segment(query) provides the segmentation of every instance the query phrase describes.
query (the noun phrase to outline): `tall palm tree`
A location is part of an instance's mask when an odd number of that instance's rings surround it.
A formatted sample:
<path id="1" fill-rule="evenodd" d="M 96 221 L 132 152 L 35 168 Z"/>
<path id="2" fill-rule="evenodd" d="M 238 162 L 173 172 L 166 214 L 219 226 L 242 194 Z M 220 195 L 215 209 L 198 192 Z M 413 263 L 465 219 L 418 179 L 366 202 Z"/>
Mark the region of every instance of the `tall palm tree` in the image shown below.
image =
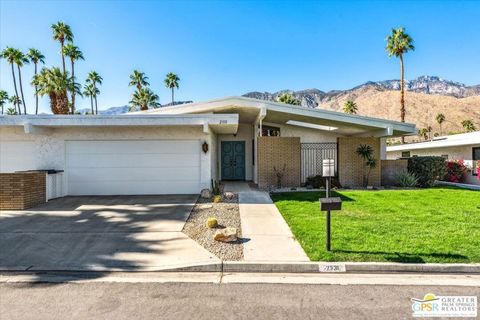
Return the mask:
<path id="1" fill-rule="evenodd" d="M 349 100 L 345 102 L 343 109 L 344 112 L 348 114 L 357 114 L 358 109 L 357 105 L 354 101 L 350 100 Z"/>
<path id="2" fill-rule="evenodd" d="M 72 84 L 74 87 L 75 79 L 75 71 L 74 67 L 75 61 L 82 60 L 84 60 L 83 54 L 78 47 L 72 44 L 73 43 L 67 43 L 63 48 L 63 55 L 68 57 L 70 58 L 71 66 L 71 72 L 72 76 L 71 77 Z M 71 107 L 72 105 L 71 111 L 73 115 L 75 112 L 75 99 L 76 93 L 74 89 L 72 92 L 71 90 Z"/>
<path id="3" fill-rule="evenodd" d="M 19 50 L 17 50 L 15 57 L 15 62 L 17 66 L 19 81 L 19 85 L 21 94 L 22 102 L 24 110 L 24 114 L 27 114 L 26 107 L 26 105 L 24 97 L 22 80 L 21 75 L 21 69 L 24 65 L 29 63 L 29 60 L 27 56 Z"/>
<path id="4" fill-rule="evenodd" d="M 153 91 L 148 88 L 142 88 L 142 89 L 135 91 L 132 97 L 132 100 L 130 101 L 131 109 L 132 110 L 138 107 L 143 111 L 149 109 L 149 107 L 156 108 L 159 106 L 158 99 L 160 98 Z"/>
<path id="5" fill-rule="evenodd" d="M 93 97 L 94 97 L 95 105 L 95 109 L 97 110 L 97 114 L 98 114 L 97 95 L 101 93 L 100 92 L 97 86 L 97 84 L 102 84 L 103 79 L 96 71 L 92 71 L 88 74 L 87 79 L 87 83 L 91 83 L 93 85 L 95 94 Z"/>
<path id="6" fill-rule="evenodd" d="M 53 33 L 53 39 L 59 41 L 61 46 L 61 53 L 62 59 L 63 73 L 66 74 L 65 58 L 63 49 L 65 44 L 65 41 L 69 41 L 69 42 L 73 41 L 73 37 L 74 37 L 72 32 L 70 26 L 61 21 L 60 21 L 51 26 Z"/>
<path id="7" fill-rule="evenodd" d="M 84 86 L 83 94 L 86 96 L 90 97 L 91 111 L 91 115 L 95 114 L 93 102 L 93 97 L 96 96 L 98 88 L 97 90 L 93 83 L 87 81 L 85 85 Z"/>
<path id="8" fill-rule="evenodd" d="M 471 132 L 476 131 L 476 128 L 472 120 L 468 119 L 461 121 L 462 126 L 466 132 Z"/>
<path id="9" fill-rule="evenodd" d="M 32 82 L 33 85 L 37 86 L 37 92 L 40 96 L 47 95 L 49 96 L 51 109 L 54 114 L 69 114 L 69 107 L 67 93 L 71 88 L 72 82 L 67 73 L 63 73 L 58 67 L 52 67 L 51 69 L 43 68 L 34 78 Z"/>
<path id="10" fill-rule="evenodd" d="M 400 90 L 401 94 L 400 99 L 401 110 L 400 114 L 401 118 L 401 122 L 405 122 L 405 102 L 404 79 L 404 56 L 407 52 L 415 49 L 413 44 L 413 40 L 406 32 L 405 34 L 404 28 L 401 27 L 396 29 L 392 29 L 392 33 L 387 37 L 386 42 L 387 40 L 386 50 L 389 56 L 394 56 L 400 59 Z M 402 135 L 402 143 L 404 143 L 404 138 Z"/>
<path id="11" fill-rule="evenodd" d="M 293 96 L 292 94 L 288 93 L 282 93 L 277 97 L 276 101 L 282 103 L 294 105 L 300 105 L 300 101 Z"/>
<path id="12" fill-rule="evenodd" d="M 147 80 L 148 80 L 148 77 L 144 73 L 137 70 L 134 70 L 132 74 L 130 76 L 130 81 L 129 86 L 136 86 L 137 90 L 140 91 L 143 87 L 144 86 L 148 86 L 149 84 Z"/>
<path id="13" fill-rule="evenodd" d="M 32 48 L 30 48 L 27 54 L 30 60 L 34 65 L 34 76 L 38 75 L 37 74 L 37 69 L 38 63 L 45 63 L 45 60 L 44 62 L 45 57 L 39 50 Z M 37 116 L 38 112 L 38 100 L 37 87 L 35 87 L 35 98 L 36 102 L 35 113 Z"/>
<path id="14" fill-rule="evenodd" d="M 440 129 L 440 135 L 442 135 L 443 134 L 442 129 L 442 124 L 445 120 L 446 119 L 444 114 L 440 113 L 439 112 L 436 116 L 436 120 L 439 125 Z"/>
<path id="15" fill-rule="evenodd" d="M 18 97 L 18 92 L 16 83 L 16 79 L 14 69 L 14 65 L 16 57 L 18 50 L 10 47 L 6 47 L 1 53 L 1 57 L 5 59 L 11 66 L 11 70 L 13 81 L 15 93 L 15 96 Z M 19 105 L 15 104 L 15 108 L 18 109 L 19 114 L 21 114 L 21 110 Z"/>
<path id="16" fill-rule="evenodd" d="M 4 107 L 7 102 L 8 100 L 9 102 L 9 97 L 7 92 L 3 90 L 0 90 L 0 102 L 1 114 L 4 114 Z"/>
<path id="17" fill-rule="evenodd" d="M 164 81 L 165 87 L 171 89 L 172 95 L 172 105 L 174 105 L 174 91 L 175 87 L 177 89 L 179 88 L 179 84 L 180 78 L 174 73 L 171 72 L 167 74 L 165 79 Z"/>
<path id="18" fill-rule="evenodd" d="M 421 128 L 420 130 L 419 128 L 418 135 L 421 137 L 426 141 L 428 140 L 428 129 L 426 128 Z"/>

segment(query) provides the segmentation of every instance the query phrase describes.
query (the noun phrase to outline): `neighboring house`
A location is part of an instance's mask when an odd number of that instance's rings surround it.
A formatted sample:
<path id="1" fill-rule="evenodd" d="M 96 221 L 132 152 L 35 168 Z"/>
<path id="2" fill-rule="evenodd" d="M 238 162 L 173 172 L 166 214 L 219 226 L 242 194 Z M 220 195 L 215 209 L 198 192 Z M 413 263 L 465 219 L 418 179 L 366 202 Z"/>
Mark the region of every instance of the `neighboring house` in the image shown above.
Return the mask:
<path id="1" fill-rule="evenodd" d="M 321 174 L 322 159 L 330 158 L 335 160 L 338 177 L 343 186 L 361 186 L 363 163 L 354 150 L 361 144 L 372 145 L 376 159 L 384 158 L 385 138 L 416 133 L 415 125 L 411 124 L 347 114 L 319 109 L 313 109 L 241 97 L 231 97 L 204 102 L 194 103 L 130 114 L 111 116 L 73 115 L 0 116 L 0 172 L 47 169 L 64 170 L 64 195 L 176 194 L 198 193 L 203 188 L 210 188 L 212 180 L 240 180 L 252 181 L 265 188 L 277 185 L 277 176 L 282 176 L 282 186 L 300 186 L 308 176 Z M 371 173 L 371 185 L 380 185 L 380 164 Z"/>
<path id="2" fill-rule="evenodd" d="M 393 159 L 406 158 L 418 156 L 441 156 L 448 160 L 464 160 L 466 166 L 472 169 L 466 176 L 466 183 L 480 185 L 480 180 L 477 179 L 476 168 L 477 163 L 480 159 L 480 131 L 475 132 L 438 137 L 430 141 L 408 144 L 392 146 L 387 147 L 387 159 Z"/>

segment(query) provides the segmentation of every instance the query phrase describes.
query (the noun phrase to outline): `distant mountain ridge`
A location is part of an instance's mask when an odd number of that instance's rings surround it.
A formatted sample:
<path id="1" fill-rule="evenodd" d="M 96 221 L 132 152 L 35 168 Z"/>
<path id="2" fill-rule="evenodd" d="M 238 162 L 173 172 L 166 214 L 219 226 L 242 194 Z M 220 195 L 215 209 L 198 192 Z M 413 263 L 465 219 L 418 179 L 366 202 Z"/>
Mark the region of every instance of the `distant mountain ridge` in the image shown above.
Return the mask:
<path id="1" fill-rule="evenodd" d="M 111 107 L 107 109 L 98 111 L 100 115 L 115 115 L 127 113 L 131 110 L 129 105 L 123 105 L 125 106 L 121 106 Z M 77 112 L 81 112 L 79 113 L 84 114 L 91 112 L 91 108 L 85 108 L 77 110 Z M 173 104 L 177 105 L 194 102 L 192 101 L 177 101 Z M 172 106 L 172 102 L 167 104 L 161 106 L 161 107 L 165 107 Z"/>
<path id="2" fill-rule="evenodd" d="M 385 80 L 383 81 L 369 81 L 351 89 L 343 90 L 334 90 L 326 92 L 316 89 L 310 89 L 297 91 L 287 90 L 283 90 L 272 93 L 266 92 L 251 92 L 244 94 L 244 96 L 263 100 L 274 101 L 281 94 L 286 92 L 290 93 L 300 100 L 302 106 L 312 108 L 320 107 L 322 104 L 331 102 L 338 99 L 343 96 L 353 94 L 354 96 L 359 95 L 363 92 L 370 89 L 378 91 L 391 91 L 400 89 L 400 80 Z M 446 80 L 436 76 L 421 76 L 415 79 L 405 82 L 405 87 L 407 91 L 432 95 L 436 95 L 449 96 L 457 98 L 463 98 L 480 95 L 480 85 L 468 86 L 462 83 Z"/>

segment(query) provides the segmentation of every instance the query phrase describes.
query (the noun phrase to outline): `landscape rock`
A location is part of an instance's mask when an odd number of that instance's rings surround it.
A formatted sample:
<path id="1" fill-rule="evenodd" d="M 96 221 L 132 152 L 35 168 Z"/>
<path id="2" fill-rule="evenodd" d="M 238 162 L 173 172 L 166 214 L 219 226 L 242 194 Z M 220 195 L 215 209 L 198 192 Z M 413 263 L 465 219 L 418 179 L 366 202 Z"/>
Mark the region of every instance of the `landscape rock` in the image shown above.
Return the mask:
<path id="1" fill-rule="evenodd" d="M 232 192 L 227 192 L 229 191 L 223 193 L 224 198 L 229 199 L 227 200 L 232 200 L 235 196 L 236 195 Z"/>
<path id="2" fill-rule="evenodd" d="M 212 195 L 210 190 L 208 189 L 203 189 L 202 191 L 201 189 L 201 194 L 200 196 L 205 199 L 210 199 Z"/>
<path id="3" fill-rule="evenodd" d="M 216 231 L 214 236 L 214 240 L 224 242 L 233 242 L 237 241 L 237 229 L 232 227 L 226 227 L 226 228 Z"/>

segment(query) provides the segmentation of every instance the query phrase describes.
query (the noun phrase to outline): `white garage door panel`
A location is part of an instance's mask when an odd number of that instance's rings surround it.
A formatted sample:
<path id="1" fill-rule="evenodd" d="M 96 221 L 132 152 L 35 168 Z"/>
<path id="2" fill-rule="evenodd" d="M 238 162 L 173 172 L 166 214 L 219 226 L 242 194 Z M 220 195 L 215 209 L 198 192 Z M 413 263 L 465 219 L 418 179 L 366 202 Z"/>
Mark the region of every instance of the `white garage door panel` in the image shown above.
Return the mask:
<path id="1" fill-rule="evenodd" d="M 190 181 L 198 181 L 199 167 L 172 167 L 170 168 L 85 168 L 70 168 L 69 182 L 87 182 L 93 179 L 96 181 L 122 181 L 126 182 L 141 181 L 173 181 L 177 180 Z"/>
<path id="2" fill-rule="evenodd" d="M 124 154 L 120 157 L 116 157 L 112 158 L 111 154 L 95 154 L 96 161 L 93 163 L 89 162 L 93 154 L 68 154 L 68 163 L 70 164 L 70 168 L 80 167 L 81 168 L 98 168 L 115 167 L 119 168 L 126 167 L 133 167 L 137 166 L 138 156 L 137 154 Z M 197 154 L 179 156 L 179 154 L 142 154 L 142 167 L 148 167 L 165 168 L 189 166 L 199 166 L 199 155 Z"/>
<path id="3" fill-rule="evenodd" d="M 191 194 L 200 192 L 200 140 L 157 140 L 153 141 L 145 140 L 121 140 L 117 141 L 66 141 L 66 170 L 69 195 L 109 195 L 148 194 Z"/>
<path id="4" fill-rule="evenodd" d="M 32 141 L 0 141 L 0 171 L 5 173 L 10 172 L 26 170 L 33 170 L 37 169 L 37 162 L 38 156 L 35 151 L 35 143 Z"/>

